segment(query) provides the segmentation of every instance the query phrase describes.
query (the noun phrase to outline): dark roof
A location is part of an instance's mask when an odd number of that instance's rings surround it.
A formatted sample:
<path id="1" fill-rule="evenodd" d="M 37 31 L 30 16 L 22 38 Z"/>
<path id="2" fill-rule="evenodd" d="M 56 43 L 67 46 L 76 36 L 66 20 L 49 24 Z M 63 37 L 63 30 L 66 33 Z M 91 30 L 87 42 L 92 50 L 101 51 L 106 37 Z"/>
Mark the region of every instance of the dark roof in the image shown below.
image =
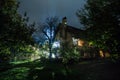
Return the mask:
<path id="1" fill-rule="evenodd" d="M 68 24 L 66 29 L 68 29 L 66 31 L 70 33 L 73 37 L 78 38 L 79 38 L 84 30 L 79 29 L 69 25 Z M 57 29 L 57 33 L 59 31 L 61 23 L 60 23 Z"/>
<path id="2" fill-rule="evenodd" d="M 64 18 L 63 16 L 63 19 L 67 19 L 66 15 Z"/>

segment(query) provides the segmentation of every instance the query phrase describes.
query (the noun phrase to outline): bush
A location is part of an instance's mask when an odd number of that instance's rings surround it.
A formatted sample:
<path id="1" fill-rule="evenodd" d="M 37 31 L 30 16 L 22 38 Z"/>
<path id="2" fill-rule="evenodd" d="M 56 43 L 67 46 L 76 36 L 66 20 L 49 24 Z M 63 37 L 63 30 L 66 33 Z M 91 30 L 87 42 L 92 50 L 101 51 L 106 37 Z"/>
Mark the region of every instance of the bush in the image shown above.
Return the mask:
<path id="1" fill-rule="evenodd" d="M 65 49 L 61 51 L 61 56 L 63 59 L 63 63 L 67 63 L 71 64 L 77 62 L 78 62 L 81 57 L 81 55 L 77 49 L 76 47 L 72 48 L 65 48 Z"/>
<path id="2" fill-rule="evenodd" d="M 120 63 L 120 54 L 112 54 L 111 57 L 112 62 L 116 63 Z"/>

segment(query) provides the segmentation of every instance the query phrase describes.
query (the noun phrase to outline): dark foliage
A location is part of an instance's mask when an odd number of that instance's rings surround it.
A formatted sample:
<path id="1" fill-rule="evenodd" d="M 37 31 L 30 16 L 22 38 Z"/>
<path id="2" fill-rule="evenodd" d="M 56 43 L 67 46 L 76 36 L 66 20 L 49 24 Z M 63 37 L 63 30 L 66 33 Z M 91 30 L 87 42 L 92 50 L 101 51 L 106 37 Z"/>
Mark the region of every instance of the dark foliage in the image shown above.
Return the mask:
<path id="1" fill-rule="evenodd" d="M 85 39 L 89 41 L 93 41 L 93 44 L 97 47 L 102 49 L 105 50 L 109 51 L 111 53 L 118 53 L 119 55 L 120 51 L 119 49 L 120 41 L 119 35 L 120 33 L 120 5 L 119 7 L 120 3 L 119 0 L 87 0 L 87 2 L 84 7 L 83 9 L 77 11 L 77 15 L 80 21 L 85 27 L 86 30 L 85 31 L 83 34 L 85 34 Z"/>

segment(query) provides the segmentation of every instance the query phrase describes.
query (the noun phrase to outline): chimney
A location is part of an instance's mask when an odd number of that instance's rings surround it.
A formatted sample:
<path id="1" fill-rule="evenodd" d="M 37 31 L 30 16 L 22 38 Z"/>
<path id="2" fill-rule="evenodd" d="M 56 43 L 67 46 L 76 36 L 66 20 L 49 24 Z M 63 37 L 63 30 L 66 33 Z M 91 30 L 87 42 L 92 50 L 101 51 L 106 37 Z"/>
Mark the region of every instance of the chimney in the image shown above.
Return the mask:
<path id="1" fill-rule="evenodd" d="M 63 17 L 62 22 L 62 24 L 67 24 L 67 18 L 65 17 Z"/>

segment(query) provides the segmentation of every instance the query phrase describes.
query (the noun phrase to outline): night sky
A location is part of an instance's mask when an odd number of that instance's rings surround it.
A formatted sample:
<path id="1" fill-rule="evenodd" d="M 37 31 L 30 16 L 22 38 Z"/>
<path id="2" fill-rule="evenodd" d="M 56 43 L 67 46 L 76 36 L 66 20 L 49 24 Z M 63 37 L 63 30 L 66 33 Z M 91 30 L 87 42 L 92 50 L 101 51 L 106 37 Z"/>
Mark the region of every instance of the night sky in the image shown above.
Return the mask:
<path id="1" fill-rule="evenodd" d="M 77 18 L 76 14 L 75 14 L 78 9 L 82 8 L 86 0 L 17 0 L 20 1 L 20 6 L 19 10 L 20 14 L 24 14 L 24 12 L 27 12 L 30 22 L 34 22 L 34 21 L 38 23 L 40 22 L 44 22 L 47 17 L 56 16 L 58 16 L 60 20 L 65 16 L 66 16 L 68 20 L 68 24 L 75 27 L 82 27 L 82 26 L 79 22 L 78 18 Z"/>

